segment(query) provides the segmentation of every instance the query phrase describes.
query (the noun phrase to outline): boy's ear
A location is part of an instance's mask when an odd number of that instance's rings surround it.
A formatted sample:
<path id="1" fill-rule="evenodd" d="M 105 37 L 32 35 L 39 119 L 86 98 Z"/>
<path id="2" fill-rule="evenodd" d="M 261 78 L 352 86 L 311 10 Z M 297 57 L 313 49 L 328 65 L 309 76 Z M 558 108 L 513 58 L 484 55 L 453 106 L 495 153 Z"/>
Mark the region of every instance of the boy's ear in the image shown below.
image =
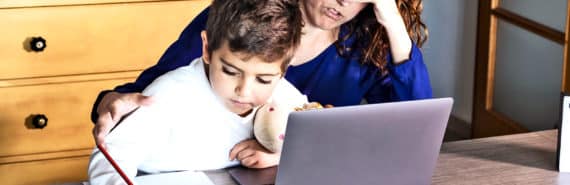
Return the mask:
<path id="1" fill-rule="evenodd" d="M 202 31 L 201 33 L 202 45 L 202 57 L 205 63 L 208 64 L 210 63 L 210 57 L 208 51 L 208 41 L 206 31 Z"/>

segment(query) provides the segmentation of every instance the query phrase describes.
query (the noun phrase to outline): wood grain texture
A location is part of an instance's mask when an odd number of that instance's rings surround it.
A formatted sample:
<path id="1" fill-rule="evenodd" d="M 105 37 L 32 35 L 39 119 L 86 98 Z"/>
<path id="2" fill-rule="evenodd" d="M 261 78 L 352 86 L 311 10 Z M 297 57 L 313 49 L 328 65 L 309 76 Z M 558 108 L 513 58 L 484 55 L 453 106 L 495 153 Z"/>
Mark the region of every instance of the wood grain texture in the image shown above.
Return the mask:
<path id="1" fill-rule="evenodd" d="M 88 155 L 79 157 L 58 159 L 35 161 L 30 162 L 16 163 L 0 165 L 0 180 L 2 184 L 11 185 L 33 185 L 56 184 L 67 182 L 79 182 L 87 179 L 87 170 L 89 157 Z"/>
<path id="2" fill-rule="evenodd" d="M 2 0 L 0 3 L 0 9 L 21 8 L 39 7 L 60 6 L 79 6 L 88 5 L 109 4 L 116 4 L 123 3 L 121 4 L 132 3 L 154 2 L 175 1 L 184 1 L 182 0 Z M 193 0 L 196 1 L 204 1 L 202 0 Z M 187 1 L 189 0 L 184 0 Z"/>
<path id="3" fill-rule="evenodd" d="M 566 25 L 565 32 L 564 51 L 563 62 L 563 66 L 561 92 L 570 93 L 570 1 L 569 3 L 568 1 L 567 6 Z"/>
<path id="4" fill-rule="evenodd" d="M 469 185 L 475 185 L 484 184 L 488 185 L 503 184 L 538 184 L 542 185 L 557 184 L 558 173 L 556 170 L 556 137 L 557 131 L 551 131 L 494 137 L 445 143 L 443 144 L 434 175 L 432 181 L 433 184 L 450 185 L 462 184 Z"/>
<path id="5" fill-rule="evenodd" d="M 494 85 L 497 39 L 497 28 L 498 20 L 502 17 L 498 17 L 493 14 L 493 10 L 499 8 L 500 4 L 500 0 L 479 0 L 478 14 L 478 22 L 476 60 L 475 73 L 473 107 L 472 126 L 472 132 L 471 136 L 475 138 L 510 134 L 528 132 L 528 130 L 507 117 L 497 112 L 493 108 L 493 103 Z"/>
<path id="6" fill-rule="evenodd" d="M 32 8 L 0 9 L 0 19 L 3 25 L 10 25 L 8 29 L 4 29 L 0 41 L 0 54 L 2 58 L 0 64 L 0 80 L 16 78 L 41 77 L 47 76 L 134 70 L 142 70 L 155 64 L 168 46 L 176 40 L 183 29 L 191 20 L 210 3 L 205 0 L 198 1 L 180 1 L 122 4 L 115 4 Z M 29 39 L 38 36 L 44 37 L 48 45 L 43 52 L 34 52 L 26 49 Z"/>
<path id="7" fill-rule="evenodd" d="M 106 80 L 70 83 L 36 85 L 32 86 L 24 86 L 9 88 L 0 88 L 0 97 L 9 97 L 1 100 L 0 113 L 0 152 L 0 162 L 5 157 L 9 157 L 15 155 L 25 155 L 78 149 L 93 148 L 93 139 L 91 135 L 91 130 L 93 126 L 89 116 L 93 103 L 99 92 L 103 89 L 109 89 L 115 86 L 115 84 L 122 84 L 134 80 L 134 76 L 129 78 L 114 80 Z M 32 114 L 44 114 L 48 119 L 48 125 L 42 129 L 34 129 L 31 125 L 29 118 Z"/>
<path id="8" fill-rule="evenodd" d="M 560 44 L 564 44 L 565 38 L 564 39 L 565 34 L 564 33 L 543 24 L 522 16 L 503 8 L 498 7 L 492 10 L 493 15 L 499 17 L 503 20 L 507 21 L 522 28 L 526 30 L 534 33 L 547 39 Z"/>

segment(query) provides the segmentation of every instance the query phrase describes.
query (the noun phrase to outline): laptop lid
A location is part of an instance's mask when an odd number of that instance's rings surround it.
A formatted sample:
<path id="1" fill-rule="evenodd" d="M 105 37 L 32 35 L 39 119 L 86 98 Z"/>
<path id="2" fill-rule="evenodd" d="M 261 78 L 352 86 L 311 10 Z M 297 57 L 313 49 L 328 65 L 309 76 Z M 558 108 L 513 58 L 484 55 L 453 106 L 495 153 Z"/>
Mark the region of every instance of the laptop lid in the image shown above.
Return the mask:
<path id="1" fill-rule="evenodd" d="M 283 147 L 275 185 L 331 184 L 349 184 L 353 185 L 386 184 L 396 185 L 405 184 L 418 185 L 431 183 L 431 178 L 434 170 L 453 102 L 451 98 L 422 100 L 340 107 L 290 113 Z M 238 168 L 229 171 L 231 175 L 239 182 L 244 175 L 235 175 L 245 170 Z M 253 171 L 243 173 L 251 176 Z M 265 184 L 264 180 L 258 179 Z"/>
<path id="2" fill-rule="evenodd" d="M 283 185 L 322 184 L 350 184 L 354 185 L 385 184 L 397 185 L 402 184 L 430 184 L 452 105 L 452 98 L 435 99 L 343 107 L 315 111 L 297 112 L 290 114 L 279 167 L 275 184 Z"/>

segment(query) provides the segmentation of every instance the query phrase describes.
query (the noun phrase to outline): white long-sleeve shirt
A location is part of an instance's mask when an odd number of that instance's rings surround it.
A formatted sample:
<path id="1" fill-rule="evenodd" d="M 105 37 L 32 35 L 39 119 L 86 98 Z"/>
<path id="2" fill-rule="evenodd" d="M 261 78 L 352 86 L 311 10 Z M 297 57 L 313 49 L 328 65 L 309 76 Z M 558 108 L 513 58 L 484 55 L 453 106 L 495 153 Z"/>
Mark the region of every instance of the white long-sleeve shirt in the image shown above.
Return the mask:
<path id="1" fill-rule="evenodd" d="M 109 153 L 130 178 L 135 178 L 138 169 L 149 173 L 157 173 L 170 171 L 219 169 L 239 164 L 239 161 L 229 161 L 229 153 L 235 144 L 241 141 L 252 138 L 252 123 L 253 113 L 245 117 L 241 117 L 227 109 L 213 92 L 205 73 L 202 59 L 197 59 L 188 66 L 182 67 L 167 73 L 158 78 L 143 91 L 144 95 L 152 96 L 156 99 L 151 106 L 142 106 L 126 118 L 106 136 L 105 145 Z M 89 175 L 91 184 L 124 184 L 120 176 L 96 147 L 89 163 Z M 282 78 L 275 89 L 272 98 L 306 101 L 305 97 L 298 92 L 296 88 Z"/>

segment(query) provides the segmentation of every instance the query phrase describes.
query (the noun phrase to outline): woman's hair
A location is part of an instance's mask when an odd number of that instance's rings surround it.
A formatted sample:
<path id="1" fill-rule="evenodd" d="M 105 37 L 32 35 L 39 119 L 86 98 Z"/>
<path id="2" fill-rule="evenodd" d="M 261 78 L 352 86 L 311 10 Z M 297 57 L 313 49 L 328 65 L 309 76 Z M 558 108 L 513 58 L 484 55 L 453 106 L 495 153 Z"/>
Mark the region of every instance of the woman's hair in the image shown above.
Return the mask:
<path id="1" fill-rule="evenodd" d="M 281 68 L 285 69 L 300 42 L 301 32 L 303 22 L 299 7 L 298 0 L 214 0 L 211 5 L 206 26 L 206 32 L 208 40 L 208 45 L 207 54 L 211 54 L 215 50 L 219 49 L 227 41 L 230 51 L 244 54 L 246 60 L 251 57 L 259 57 L 266 62 L 273 62 L 284 57 L 285 61 Z"/>
<path id="2" fill-rule="evenodd" d="M 372 4 L 371 4 L 366 7 L 353 19 L 346 24 L 348 29 L 348 34 L 346 35 L 337 42 L 337 48 L 341 54 L 341 56 L 345 56 L 346 51 L 355 50 L 359 50 L 362 64 L 366 64 L 371 63 L 380 68 L 382 74 L 387 74 L 387 56 L 389 52 L 389 41 L 387 33 L 384 27 L 377 21 Z M 428 35 L 427 27 L 421 20 L 420 15 L 423 9 L 422 0 L 395 0 L 400 13 L 406 26 L 407 31 L 412 41 L 419 47 L 421 47 L 427 39 Z M 350 48 L 340 45 L 352 35 L 356 36 L 357 43 Z"/>

